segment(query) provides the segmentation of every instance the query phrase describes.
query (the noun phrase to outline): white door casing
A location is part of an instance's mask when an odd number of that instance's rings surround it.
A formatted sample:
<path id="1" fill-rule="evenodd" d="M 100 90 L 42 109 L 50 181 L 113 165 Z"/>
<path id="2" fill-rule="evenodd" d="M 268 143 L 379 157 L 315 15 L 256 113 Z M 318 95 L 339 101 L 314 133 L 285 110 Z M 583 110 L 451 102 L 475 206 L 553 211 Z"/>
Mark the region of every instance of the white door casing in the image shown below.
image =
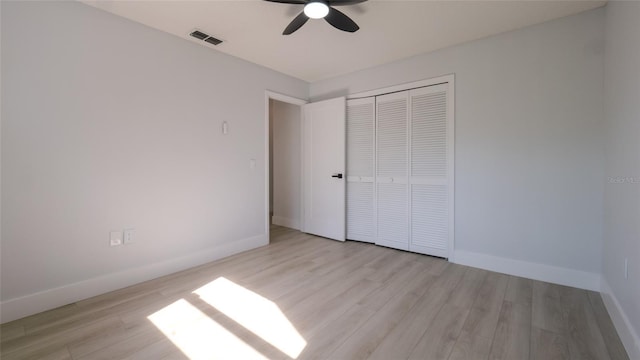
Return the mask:
<path id="1" fill-rule="evenodd" d="M 301 115 L 300 117 L 302 120 L 302 105 L 307 104 L 306 100 L 295 98 L 290 96 L 267 90 L 265 92 L 264 112 L 265 116 L 264 126 L 265 138 L 265 145 L 264 152 L 265 156 L 264 160 L 265 178 L 264 186 L 265 196 L 265 211 L 264 215 L 265 221 L 265 238 L 268 244 L 270 237 L 270 220 L 271 216 L 270 211 L 270 166 L 268 165 L 271 157 L 270 136 L 270 127 L 271 117 L 270 100 L 275 100 L 294 105 L 300 106 Z M 302 219 L 302 200 L 300 208 L 301 212 L 299 218 Z M 299 192 L 302 193 L 302 184 Z"/>
<path id="2" fill-rule="evenodd" d="M 302 231 L 308 233 L 340 241 L 345 241 L 345 149 L 346 132 L 345 97 L 303 105 L 302 140 L 303 174 L 303 217 Z"/>

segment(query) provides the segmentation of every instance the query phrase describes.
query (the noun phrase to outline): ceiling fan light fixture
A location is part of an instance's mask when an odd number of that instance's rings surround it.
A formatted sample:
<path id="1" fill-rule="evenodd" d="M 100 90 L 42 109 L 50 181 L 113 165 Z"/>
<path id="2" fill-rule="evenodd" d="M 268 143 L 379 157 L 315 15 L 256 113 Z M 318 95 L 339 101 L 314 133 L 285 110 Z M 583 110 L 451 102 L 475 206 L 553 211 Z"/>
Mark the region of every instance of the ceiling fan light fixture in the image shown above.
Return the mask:
<path id="1" fill-rule="evenodd" d="M 290 35 L 295 32 L 311 19 L 319 19 L 324 18 L 328 24 L 339 30 L 351 33 L 358 31 L 359 27 L 350 17 L 333 7 L 340 6 L 360 4 L 368 0 L 263 0 L 268 2 L 299 5 L 303 5 L 304 9 L 289 23 L 282 33 L 284 35 Z"/>
<path id="2" fill-rule="evenodd" d="M 329 7 L 325 2 L 321 1 L 313 1 L 308 3 L 304 7 L 304 14 L 308 17 L 312 19 L 320 19 L 326 17 L 329 12 Z"/>

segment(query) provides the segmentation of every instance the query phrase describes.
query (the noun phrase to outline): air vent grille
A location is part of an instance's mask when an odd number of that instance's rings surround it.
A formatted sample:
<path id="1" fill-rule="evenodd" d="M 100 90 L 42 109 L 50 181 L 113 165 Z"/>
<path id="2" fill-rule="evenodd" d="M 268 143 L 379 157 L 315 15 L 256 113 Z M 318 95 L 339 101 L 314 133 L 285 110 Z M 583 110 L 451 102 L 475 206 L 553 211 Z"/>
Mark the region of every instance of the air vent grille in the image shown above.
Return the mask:
<path id="1" fill-rule="evenodd" d="M 202 40 L 213 45 L 217 45 L 223 42 L 222 41 L 209 35 L 203 32 L 198 30 L 195 30 L 189 34 L 191 36 L 197 39 Z"/>
<path id="2" fill-rule="evenodd" d="M 191 36 L 201 40 L 207 39 L 208 35 L 202 32 L 195 30 L 197 31 L 194 31 L 190 34 Z"/>
<path id="3" fill-rule="evenodd" d="M 210 43 L 214 45 L 218 45 L 219 44 L 223 41 L 216 38 L 212 37 L 209 37 L 204 40 L 204 41 L 208 43 Z"/>

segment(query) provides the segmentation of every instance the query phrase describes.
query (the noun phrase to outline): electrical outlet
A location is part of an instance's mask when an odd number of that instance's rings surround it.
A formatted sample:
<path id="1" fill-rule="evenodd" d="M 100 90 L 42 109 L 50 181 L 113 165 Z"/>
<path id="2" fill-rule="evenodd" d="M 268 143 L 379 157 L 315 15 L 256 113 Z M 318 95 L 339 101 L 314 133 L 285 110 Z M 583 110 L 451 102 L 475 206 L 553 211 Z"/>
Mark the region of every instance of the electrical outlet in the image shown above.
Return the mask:
<path id="1" fill-rule="evenodd" d="M 123 243 L 126 245 L 134 243 L 135 231 L 135 229 L 126 229 L 124 230 Z"/>
<path id="2" fill-rule="evenodd" d="M 110 232 L 110 238 L 109 236 L 110 241 L 109 242 L 110 246 L 117 246 L 122 245 L 123 241 L 122 234 L 122 232 L 118 232 L 114 231 L 112 232 Z"/>
<path id="3" fill-rule="evenodd" d="M 624 261 L 624 278 L 627 279 L 628 279 L 628 258 L 625 258 Z"/>

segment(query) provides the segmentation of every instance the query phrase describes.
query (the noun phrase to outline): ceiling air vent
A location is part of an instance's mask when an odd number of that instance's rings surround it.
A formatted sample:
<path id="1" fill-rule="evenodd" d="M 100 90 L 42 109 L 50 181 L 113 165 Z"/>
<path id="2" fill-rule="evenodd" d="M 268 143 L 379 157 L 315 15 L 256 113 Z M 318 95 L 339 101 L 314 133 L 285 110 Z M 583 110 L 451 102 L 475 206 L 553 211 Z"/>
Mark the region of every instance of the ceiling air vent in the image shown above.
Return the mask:
<path id="1" fill-rule="evenodd" d="M 203 40 L 210 36 L 204 33 L 197 30 L 195 31 L 194 31 L 190 34 L 191 36 L 196 38 L 200 40 Z"/>
<path id="2" fill-rule="evenodd" d="M 223 42 L 222 41 L 222 40 L 212 37 L 205 33 L 198 30 L 195 30 L 189 34 L 191 36 L 197 39 L 202 40 L 213 45 L 217 45 Z"/>
<path id="3" fill-rule="evenodd" d="M 214 45 L 218 45 L 219 44 L 223 41 L 216 38 L 212 37 L 209 37 L 204 40 L 204 41 Z"/>

